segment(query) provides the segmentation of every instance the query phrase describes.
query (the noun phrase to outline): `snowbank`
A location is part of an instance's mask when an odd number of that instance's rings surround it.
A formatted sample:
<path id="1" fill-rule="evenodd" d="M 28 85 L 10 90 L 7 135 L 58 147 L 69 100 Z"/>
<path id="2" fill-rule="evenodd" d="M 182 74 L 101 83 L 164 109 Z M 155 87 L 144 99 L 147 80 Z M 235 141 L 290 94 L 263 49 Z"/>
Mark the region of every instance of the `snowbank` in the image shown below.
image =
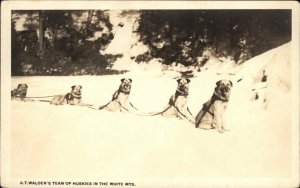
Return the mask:
<path id="1" fill-rule="evenodd" d="M 112 177 L 117 177 L 118 181 L 122 179 L 133 181 L 139 186 L 143 186 L 147 178 L 147 186 L 151 186 L 154 180 L 157 184 L 162 185 L 162 180 L 167 180 L 174 182 L 180 178 L 188 179 L 187 186 L 191 182 L 198 187 L 203 178 L 234 177 L 289 177 L 291 170 L 291 152 L 290 91 L 290 76 L 289 43 L 256 57 L 242 65 L 240 73 L 236 75 L 218 74 L 213 70 L 201 71 L 197 77 L 191 78 L 190 86 L 189 105 L 191 111 L 195 116 L 201 108 L 203 103 L 211 97 L 215 84 L 219 79 L 228 78 L 234 81 L 232 94 L 224 120 L 230 132 L 221 134 L 214 130 L 209 131 L 197 129 L 187 121 L 157 116 L 150 117 L 126 113 L 116 113 L 75 106 L 54 106 L 44 102 L 28 102 L 12 101 L 12 118 L 11 128 L 12 132 L 12 173 L 13 177 L 40 178 L 79 178 L 83 180 L 87 178 L 100 179 L 104 181 L 110 181 Z M 131 77 L 133 80 L 130 100 L 140 111 L 153 112 L 160 111 L 166 107 L 169 98 L 175 91 L 177 84 L 173 73 L 161 74 L 141 74 L 130 72 L 123 75 L 98 76 L 58 77 L 12 77 L 12 88 L 16 87 L 18 83 L 25 83 L 29 85 L 28 96 L 41 96 L 66 93 L 70 91 L 72 85 L 79 84 L 83 86 L 83 101 L 92 104 L 96 107 L 108 102 L 120 83 L 120 79 L 124 77 Z M 255 84 L 254 80 L 259 80 L 261 69 L 265 69 L 268 75 L 266 97 L 269 104 L 275 103 L 281 108 L 265 108 L 256 101 L 248 97 L 253 94 L 252 88 Z M 243 81 L 235 82 L 242 77 Z"/>
<path id="2" fill-rule="evenodd" d="M 236 86 L 233 91 L 233 95 L 243 93 L 243 96 L 234 96 L 235 99 L 240 97 L 242 101 L 248 101 L 253 100 L 255 96 L 262 99 L 258 101 L 265 103 L 264 107 L 268 107 L 273 108 L 275 103 L 280 99 L 290 99 L 289 95 L 291 91 L 291 66 L 290 57 L 291 45 L 292 44 L 288 43 L 281 46 L 271 50 L 263 54 L 257 56 L 247 61 L 240 66 L 240 70 L 236 76 L 235 75 L 234 81 L 240 80 L 240 82 L 236 82 Z M 266 76 L 266 82 L 261 82 L 264 75 Z M 258 92 L 260 95 L 259 97 Z"/>

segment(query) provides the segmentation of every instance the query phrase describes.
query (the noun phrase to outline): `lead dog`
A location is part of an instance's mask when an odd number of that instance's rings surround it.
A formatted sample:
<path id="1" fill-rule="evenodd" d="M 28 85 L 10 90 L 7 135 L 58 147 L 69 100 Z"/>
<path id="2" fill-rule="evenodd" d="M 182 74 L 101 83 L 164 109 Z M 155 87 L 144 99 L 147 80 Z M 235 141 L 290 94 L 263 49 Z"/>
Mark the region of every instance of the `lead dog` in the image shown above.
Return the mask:
<path id="1" fill-rule="evenodd" d="M 114 92 L 114 93 L 110 102 L 107 104 L 99 107 L 99 110 L 105 109 L 113 112 L 117 111 L 121 112 L 123 111 L 127 111 L 131 110 L 132 105 L 131 104 L 129 101 L 129 97 L 131 89 L 132 79 L 128 78 L 123 78 L 122 80 L 121 78 L 121 83 L 118 90 Z"/>
<path id="2" fill-rule="evenodd" d="M 82 86 L 78 85 L 75 85 L 71 87 L 71 92 L 64 95 L 58 95 L 53 98 L 50 102 L 50 104 L 59 105 L 69 104 L 72 105 L 82 105 L 81 100 L 82 96 L 81 95 Z"/>
<path id="3" fill-rule="evenodd" d="M 18 84 L 17 88 L 12 90 L 11 93 L 11 99 L 23 100 L 24 101 L 26 97 L 27 93 L 28 85 L 26 84 Z"/>
<path id="4" fill-rule="evenodd" d="M 214 90 L 214 92 L 210 100 L 205 103 L 200 111 L 197 115 L 195 120 L 195 124 L 196 128 L 208 129 L 212 129 L 216 128 L 220 133 L 226 131 L 223 121 L 222 116 L 226 109 L 233 84 L 230 80 L 221 80 L 217 82 L 216 81 L 216 86 Z"/>
<path id="5" fill-rule="evenodd" d="M 175 94 L 170 97 L 167 110 L 162 113 L 163 116 L 168 117 L 176 117 L 180 119 L 186 119 L 191 122 L 194 123 L 194 118 L 189 110 L 188 105 L 189 85 L 190 80 L 186 78 L 181 78 L 177 80 L 178 86 L 177 84 L 177 88 Z"/>

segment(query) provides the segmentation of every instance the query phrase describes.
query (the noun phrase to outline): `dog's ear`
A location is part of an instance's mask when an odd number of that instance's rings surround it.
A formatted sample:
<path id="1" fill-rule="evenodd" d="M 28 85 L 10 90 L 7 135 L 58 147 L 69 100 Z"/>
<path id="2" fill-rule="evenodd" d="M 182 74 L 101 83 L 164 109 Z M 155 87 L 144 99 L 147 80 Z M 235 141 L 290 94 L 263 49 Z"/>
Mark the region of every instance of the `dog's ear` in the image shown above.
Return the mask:
<path id="1" fill-rule="evenodd" d="M 122 77 L 121 82 L 124 82 L 125 78 L 123 78 Z"/>
<path id="2" fill-rule="evenodd" d="M 231 80 L 229 80 L 231 87 L 233 87 L 233 84 Z"/>
<path id="3" fill-rule="evenodd" d="M 25 84 L 25 87 L 28 88 L 28 86 L 29 85 Z"/>
<path id="4" fill-rule="evenodd" d="M 82 89 L 82 87 L 83 86 L 79 85 L 80 89 Z"/>
<path id="5" fill-rule="evenodd" d="M 20 88 L 22 84 L 18 84 L 17 88 Z"/>
<path id="6" fill-rule="evenodd" d="M 74 85 L 71 87 L 71 88 L 73 91 L 76 86 Z"/>
<path id="7" fill-rule="evenodd" d="M 132 79 L 129 78 L 129 80 L 132 84 Z"/>
<path id="8" fill-rule="evenodd" d="M 216 81 L 216 86 L 219 87 L 221 82 L 221 81 L 220 79 L 217 83 Z"/>
<path id="9" fill-rule="evenodd" d="M 190 79 L 186 78 L 188 84 L 190 81 Z"/>
<path id="10" fill-rule="evenodd" d="M 177 83 L 180 83 L 181 79 L 180 77 L 178 80 L 177 78 Z"/>

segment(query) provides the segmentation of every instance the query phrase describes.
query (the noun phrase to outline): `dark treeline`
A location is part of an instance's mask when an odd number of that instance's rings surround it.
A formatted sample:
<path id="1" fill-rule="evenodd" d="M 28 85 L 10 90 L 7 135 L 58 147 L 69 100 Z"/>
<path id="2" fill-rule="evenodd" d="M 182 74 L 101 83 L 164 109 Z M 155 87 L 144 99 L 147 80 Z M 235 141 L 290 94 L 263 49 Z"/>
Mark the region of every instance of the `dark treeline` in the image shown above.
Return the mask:
<path id="1" fill-rule="evenodd" d="M 145 54 L 146 56 L 163 58 L 165 64 L 170 64 L 174 62 L 186 65 L 190 65 L 197 62 L 197 57 L 201 56 L 204 50 L 209 50 L 215 57 L 229 57 L 233 59 L 239 64 L 250 58 L 278 46 L 291 40 L 291 12 L 288 10 L 200 10 L 180 10 L 172 11 L 168 10 L 148 11 L 146 10 L 141 13 L 139 33 L 143 42 L 149 46 L 150 53 Z"/>
<path id="2" fill-rule="evenodd" d="M 25 72 L 32 75 L 73 75 L 96 74 L 101 74 L 112 60 L 113 61 L 118 57 L 109 55 L 103 56 L 98 51 L 105 48 L 113 38 L 112 29 L 112 25 L 105 11 L 94 10 L 82 11 L 75 10 L 69 11 L 56 10 L 46 11 L 40 11 L 13 11 L 12 26 L 12 75 L 21 75 Z M 15 20 L 21 18 L 25 19 L 23 26 L 25 30 L 16 32 Z M 101 32 L 101 36 L 95 37 L 95 32 Z"/>
<path id="3" fill-rule="evenodd" d="M 131 58 L 138 62 L 146 62 L 154 58 L 161 58 L 163 64 L 182 64 L 186 66 L 193 65 L 199 62 L 198 58 L 203 56 L 205 51 L 209 51 L 211 56 L 229 58 L 240 64 L 250 58 L 287 42 L 291 40 L 291 10 L 285 10 L 140 10 L 139 26 L 136 31 L 144 44 L 148 46 L 148 52 Z M 123 55 L 101 55 L 100 50 L 104 50 L 114 38 L 113 28 L 106 10 L 52 10 L 42 11 L 37 10 L 33 11 L 12 11 L 12 75 L 81 75 L 90 74 L 95 75 L 108 73 L 109 68 L 116 59 Z M 18 19 L 23 19 L 22 30 L 18 30 L 16 24 Z"/>

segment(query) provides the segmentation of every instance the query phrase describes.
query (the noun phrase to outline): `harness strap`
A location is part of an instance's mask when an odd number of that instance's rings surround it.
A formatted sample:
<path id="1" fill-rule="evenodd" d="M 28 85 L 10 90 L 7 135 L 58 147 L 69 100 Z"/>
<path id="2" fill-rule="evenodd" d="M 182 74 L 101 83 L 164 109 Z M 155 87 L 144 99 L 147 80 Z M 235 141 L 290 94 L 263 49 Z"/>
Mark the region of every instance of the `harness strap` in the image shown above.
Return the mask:
<path id="1" fill-rule="evenodd" d="M 115 96 L 113 96 L 112 100 L 113 100 L 117 99 L 120 93 L 128 94 L 129 96 L 130 92 L 130 91 L 127 92 L 123 91 L 119 88 L 117 91 L 117 95 Z"/>
<path id="2" fill-rule="evenodd" d="M 108 106 L 109 103 L 113 101 L 112 99 L 111 101 L 110 101 L 106 104 L 102 106 L 99 107 L 98 110 L 101 110 L 107 106 Z"/>
<path id="3" fill-rule="evenodd" d="M 184 118 L 193 124 L 195 122 L 190 121 L 187 117 L 188 116 L 184 115 L 174 104 L 175 109 L 184 117 L 186 117 Z"/>
<path id="4" fill-rule="evenodd" d="M 165 112 L 172 107 L 171 106 L 170 104 L 167 108 L 160 112 L 155 113 L 147 115 L 144 116 L 154 116 L 159 115 Z"/>
<path id="5" fill-rule="evenodd" d="M 178 95 L 175 95 L 175 99 L 174 102 L 170 103 L 169 101 L 169 106 L 165 109 L 163 111 L 151 114 L 139 114 L 132 112 L 121 104 L 120 101 L 116 100 L 121 107 L 122 108 L 128 112 L 129 112 L 136 115 L 143 116 L 154 116 L 162 114 L 172 107 L 173 105 L 177 111 L 187 120 L 192 123 L 187 117 L 187 116 L 182 113 L 175 105 L 175 103 L 178 97 Z M 99 107 L 99 110 L 101 110 L 106 107 L 109 103 L 113 101 L 115 99 L 113 99 L 106 104 L 106 105 Z M 139 110 L 133 106 L 131 102 L 130 104 L 131 106 L 137 110 Z M 189 110 L 188 108 L 189 113 L 192 115 L 190 111 Z M 92 108 L 90 107 L 88 108 L 94 109 L 96 108 Z"/>
<path id="6" fill-rule="evenodd" d="M 193 115 L 188 107 L 187 108 L 187 112 L 188 110 L 189 114 L 193 116 Z"/>
<path id="7" fill-rule="evenodd" d="M 117 99 L 120 93 L 130 94 L 129 93 L 131 92 L 126 92 L 122 91 L 119 89 L 117 90 L 117 94 L 114 98 L 114 95 L 113 97 L 108 103 L 104 105 L 99 107 L 99 110 L 101 110 L 107 106 L 109 105 L 109 103 Z"/>
<path id="8" fill-rule="evenodd" d="M 215 115 L 211 112 L 209 110 L 212 105 L 215 101 L 215 97 L 213 97 L 217 95 L 213 95 L 211 98 L 209 105 L 203 104 L 202 110 L 204 111 L 197 122 L 194 123 L 196 123 L 195 128 L 198 128 L 200 124 L 200 123 L 204 117 L 207 112 L 211 114 L 212 116 Z"/>
<path id="9" fill-rule="evenodd" d="M 70 100 L 71 102 L 74 98 L 79 99 L 81 98 L 81 96 L 77 96 L 71 93 L 67 93 L 64 98 L 65 99 L 67 100 L 67 104 L 70 104 Z M 62 103 L 64 101 L 63 99 Z"/>
<path id="10" fill-rule="evenodd" d="M 119 91 L 118 89 L 119 93 L 130 94 L 130 91 L 124 91 L 119 89 Z"/>
<path id="11" fill-rule="evenodd" d="M 216 100 L 219 100 L 224 102 L 228 102 L 229 101 L 228 98 L 223 96 L 219 94 L 217 90 L 215 90 L 212 97 L 213 98 Z"/>
<path id="12" fill-rule="evenodd" d="M 184 92 L 178 89 L 177 89 L 175 93 L 175 97 L 176 95 L 181 96 L 187 96 L 190 94 L 188 92 Z"/>
<path id="13" fill-rule="evenodd" d="M 136 110 L 138 110 L 134 105 L 130 102 L 131 107 L 132 107 Z"/>
<path id="14" fill-rule="evenodd" d="M 120 101 L 117 101 L 120 106 L 127 111 L 130 112 L 129 110 L 120 103 Z M 131 111 L 131 113 L 132 113 L 132 112 Z"/>
<path id="15" fill-rule="evenodd" d="M 178 107 L 175 106 L 175 104 L 178 98 L 178 96 L 180 96 L 176 91 L 175 96 L 175 98 L 173 102 L 172 103 L 170 99 L 169 104 L 169 106 L 167 108 L 160 112 L 153 114 L 152 114 L 148 116 L 153 116 L 162 114 L 172 107 L 173 105 L 174 107 L 177 111 L 178 112 L 187 120 L 192 123 L 194 122 L 190 121 L 188 117 L 181 112 L 178 108 Z M 193 116 L 189 109 L 189 108 L 187 109 L 190 114 L 191 115 Z"/>
<path id="16" fill-rule="evenodd" d="M 58 95 L 52 95 L 50 96 L 46 96 L 32 97 L 23 97 L 26 98 L 45 98 L 54 97 Z"/>
<path id="17" fill-rule="evenodd" d="M 223 99 L 219 97 L 219 96 L 214 93 L 212 97 L 211 98 L 209 105 L 203 104 L 202 110 L 204 111 L 198 121 L 199 123 L 197 124 L 196 124 L 195 128 L 198 128 L 200 123 L 201 122 L 204 117 L 206 113 L 208 113 L 213 116 L 215 115 L 210 111 L 209 112 L 210 107 L 214 104 L 215 101 L 219 100 L 224 102 L 228 102 L 228 100 Z"/>
<path id="18" fill-rule="evenodd" d="M 118 103 L 122 108 L 131 113 L 136 115 L 143 116 L 155 116 L 163 113 L 173 106 L 174 106 L 177 111 L 187 120 L 192 123 L 194 123 L 188 119 L 187 116 L 182 113 L 177 107 L 173 105 L 171 107 L 171 105 L 169 106 L 164 110 L 160 112 L 153 114 L 140 114 L 134 113 L 130 111 L 125 107 L 118 101 Z"/>

